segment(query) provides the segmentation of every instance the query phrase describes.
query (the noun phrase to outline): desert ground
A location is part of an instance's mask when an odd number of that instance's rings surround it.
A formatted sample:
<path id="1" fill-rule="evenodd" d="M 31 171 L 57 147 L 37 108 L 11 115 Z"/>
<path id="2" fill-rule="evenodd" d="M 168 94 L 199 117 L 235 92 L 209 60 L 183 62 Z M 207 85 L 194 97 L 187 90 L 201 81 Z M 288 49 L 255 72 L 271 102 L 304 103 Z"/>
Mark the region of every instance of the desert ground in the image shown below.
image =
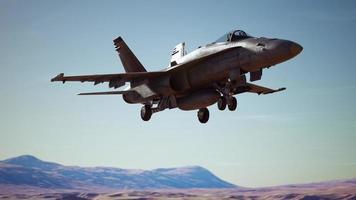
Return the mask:
<path id="1" fill-rule="evenodd" d="M 13 188 L 3 186 L 0 190 L 0 199 L 43 199 L 50 200 L 58 199 L 81 200 L 109 200 L 130 199 L 143 200 L 147 199 L 154 200 L 172 199 L 177 200 L 222 199 L 248 199 L 252 200 L 265 199 L 297 200 L 342 199 L 356 200 L 356 185 L 353 183 L 344 183 L 340 184 L 322 185 L 309 184 L 259 188 L 253 189 L 245 188 L 223 189 L 190 189 L 186 190 L 182 189 L 171 189 L 149 190 L 134 190 L 102 191 L 93 189 L 93 191 L 86 191 L 56 190 L 21 187 L 15 189 Z"/>

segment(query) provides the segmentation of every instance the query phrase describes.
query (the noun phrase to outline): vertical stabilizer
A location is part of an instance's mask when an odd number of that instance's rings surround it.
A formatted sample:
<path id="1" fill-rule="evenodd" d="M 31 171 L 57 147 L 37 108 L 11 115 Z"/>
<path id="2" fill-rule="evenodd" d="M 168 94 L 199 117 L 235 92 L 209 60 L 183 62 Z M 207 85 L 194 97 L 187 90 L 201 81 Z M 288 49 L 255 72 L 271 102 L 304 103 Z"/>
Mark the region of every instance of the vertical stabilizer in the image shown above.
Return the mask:
<path id="1" fill-rule="evenodd" d="M 172 56 L 170 62 L 170 67 L 177 65 L 179 59 L 185 55 L 186 54 L 185 47 L 185 43 L 183 42 L 184 43 L 180 43 L 174 47 L 176 48 L 173 49 Z"/>
<path id="2" fill-rule="evenodd" d="M 126 72 L 146 72 L 146 70 L 137 58 L 129 48 L 120 36 L 118 38 L 114 40 L 114 44 L 116 48 L 116 50 L 119 54 L 120 59 Z"/>

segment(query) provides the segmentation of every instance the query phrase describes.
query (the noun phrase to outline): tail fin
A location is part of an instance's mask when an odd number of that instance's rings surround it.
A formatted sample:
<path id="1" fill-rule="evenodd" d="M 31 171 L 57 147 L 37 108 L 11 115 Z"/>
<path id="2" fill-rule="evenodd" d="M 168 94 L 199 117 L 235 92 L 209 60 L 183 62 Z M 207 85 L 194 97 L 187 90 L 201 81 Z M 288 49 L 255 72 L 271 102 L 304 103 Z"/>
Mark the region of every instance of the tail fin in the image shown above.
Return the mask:
<path id="1" fill-rule="evenodd" d="M 116 50 L 119 54 L 119 56 L 126 72 L 146 72 L 146 70 L 137 58 L 129 48 L 120 36 L 118 38 L 114 40 L 114 44 L 116 48 Z"/>
<path id="2" fill-rule="evenodd" d="M 179 59 L 185 55 L 186 53 L 185 47 L 185 43 L 183 42 L 178 44 L 177 44 L 173 50 L 172 54 L 171 54 L 172 56 L 170 62 L 170 67 L 172 67 L 176 65 L 177 65 Z"/>

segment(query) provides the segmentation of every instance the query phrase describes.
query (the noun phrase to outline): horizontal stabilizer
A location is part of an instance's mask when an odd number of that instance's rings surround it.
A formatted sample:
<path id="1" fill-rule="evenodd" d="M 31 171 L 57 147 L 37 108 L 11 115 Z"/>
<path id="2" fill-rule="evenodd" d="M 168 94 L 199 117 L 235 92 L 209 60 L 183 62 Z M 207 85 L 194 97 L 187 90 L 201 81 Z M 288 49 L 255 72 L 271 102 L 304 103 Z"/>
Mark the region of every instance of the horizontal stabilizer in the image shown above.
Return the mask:
<path id="1" fill-rule="evenodd" d="M 77 95 L 116 95 L 125 94 L 130 92 L 132 91 L 129 90 L 125 91 L 114 91 L 100 92 L 84 93 L 80 93 Z"/>

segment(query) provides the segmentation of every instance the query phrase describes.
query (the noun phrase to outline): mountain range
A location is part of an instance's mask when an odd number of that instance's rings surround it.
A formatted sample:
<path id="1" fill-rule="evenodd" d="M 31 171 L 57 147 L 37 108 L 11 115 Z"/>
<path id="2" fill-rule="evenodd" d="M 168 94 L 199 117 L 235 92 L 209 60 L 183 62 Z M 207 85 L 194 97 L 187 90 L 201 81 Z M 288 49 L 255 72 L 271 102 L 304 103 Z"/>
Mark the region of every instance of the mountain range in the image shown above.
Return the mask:
<path id="1" fill-rule="evenodd" d="M 66 166 L 56 163 L 43 161 L 30 155 L 21 156 L 0 161 L 0 185 L 11 185 L 42 188 L 59 189 L 103 188 L 112 189 L 178 189 L 201 188 L 235 188 L 237 186 L 222 180 L 203 167 L 197 166 L 174 168 L 162 168 L 151 170 L 135 170 L 106 167 L 88 167 Z"/>

